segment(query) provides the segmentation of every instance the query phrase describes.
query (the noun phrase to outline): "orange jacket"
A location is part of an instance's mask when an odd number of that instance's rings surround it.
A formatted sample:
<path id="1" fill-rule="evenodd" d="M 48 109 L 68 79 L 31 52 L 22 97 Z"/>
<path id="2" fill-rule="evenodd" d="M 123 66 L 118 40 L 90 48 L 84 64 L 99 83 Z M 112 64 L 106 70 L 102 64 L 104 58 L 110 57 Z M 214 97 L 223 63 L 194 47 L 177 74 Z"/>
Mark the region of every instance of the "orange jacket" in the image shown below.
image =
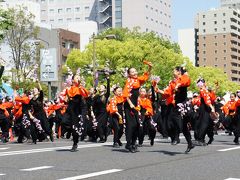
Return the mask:
<path id="1" fill-rule="evenodd" d="M 225 115 L 231 115 L 230 110 L 233 114 L 236 110 L 236 101 L 228 101 L 222 108 L 223 111 Z"/>
<path id="2" fill-rule="evenodd" d="M 47 110 L 47 115 L 49 116 L 53 114 L 53 112 L 63 107 L 59 104 L 52 104 L 54 105 L 50 105 Z"/>
<path id="3" fill-rule="evenodd" d="M 25 104 L 29 104 L 30 100 L 28 96 L 25 95 L 21 97 L 22 96 L 19 96 L 15 97 L 15 101 L 18 102 L 24 103 Z"/>
<path id="4" fill-rule="evenodd" d="M 136 78 L 128 78 L 126 81 L 125 86 L 123 90 L 123 97 L 126 98 L 131 97 L 131 93 L 130 93 L 132 89 L 135 89 L 140 88 L 141 85 L 145 83 L 145 81 L 147 81 L 149 77 L 149 73 L 147 72 L 145 72 L 144 75 L 140 76 L 139 77 L 135 79 Z"/>
<path id="5" fill-rule="evenodd" d="M 74 85 L 72 86 L 68 89 L 66 90 L 66 94 L 71 98 L 72 98 L 77 95 L 80 95 L 84 97 L 88 97 L 89 93 L 84 87 L 81 87 L 75 86 Z"/>
<path id="6" fill-rule="evenodd" d="M 3 105 L 5 104 L 0 104 L 0 109 L 4 111 L 4 115 L 7 117 L 9 117 L 10 116 L 5 106 Z"/>
<path id="7" fill-rule="evenodd" d="M 125 99 L 123 96 L 115 96 L 111 98 L 109 103 L 107 107 L 107 111 L 111 114 L 113 114 L 117 112 L 118 112 L 118 110 L 117 105 L 122 103 L 126 100 Z"/>
<path id="8" fill-rule="evenodd" d="M 153 116 L 153 109 L 151 100 L 147 98 L 143 98 L 139 97 L 138 100 L 138 105 L 146 110 L 146 115 Z"/>
<path id="9" fill-rule="evenodd" d="M 202 88 L 200 91 L 200 97 L 204 99 L 205 104 L 209 106 L 212 104 L 210 92 L 205 88 Z"/>

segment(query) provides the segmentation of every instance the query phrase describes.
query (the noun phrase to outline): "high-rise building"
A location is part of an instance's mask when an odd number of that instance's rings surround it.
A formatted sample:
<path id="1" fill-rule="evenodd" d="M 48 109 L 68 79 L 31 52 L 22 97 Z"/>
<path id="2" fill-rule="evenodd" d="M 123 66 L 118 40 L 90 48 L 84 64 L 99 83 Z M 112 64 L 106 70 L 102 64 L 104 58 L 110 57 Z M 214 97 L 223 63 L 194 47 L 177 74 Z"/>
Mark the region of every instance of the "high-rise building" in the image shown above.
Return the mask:
<path id="1" fill-rule="evenodd" d="M 31 0 L 39 3 L 41 7 L 41 22 L 50 24 L 56 28 L 67 28 L 70 22 L 96 21 L 98 23 L 98 27 L 99 31 L 109 28 L 114 27 L 126 27 L 130 29 L 134 27 L 140 27 L 140 31 L 145 32 L 156 32 L 158 35 L 167 39 L 171 39 L 171 0 L 60 0 Z"/>
<path id="2" fill-rule="evenodd" d="M 240 0 L 221 0 L 221 7 L 228 7 L 236 9 L 240 9 Z"/>
<path id="3" fill-rule="evenodd" d="M 178 43 L 179 45 L 183 55 L 189 58 L 194 65 L 195 65 L 195 33 L 194 28 L 190 29 L 182 29 L 178 30 Z"/>
<path id="4" fill-rule="evenodd" d="M 228 75 L 229 79 L 235 82 L 240 82 L 240 35 L 240 26 L 239 28 L 240 20 L 240 11 L 236 9 L 225 7 L 221 7 L 223 8 L 214 9 L 204 12 L 198 13 L 196 17 L 195 24 L 196 60 L 196 66 L 207 66 L 218 67 L 224 70 L 224 72 Z"/>

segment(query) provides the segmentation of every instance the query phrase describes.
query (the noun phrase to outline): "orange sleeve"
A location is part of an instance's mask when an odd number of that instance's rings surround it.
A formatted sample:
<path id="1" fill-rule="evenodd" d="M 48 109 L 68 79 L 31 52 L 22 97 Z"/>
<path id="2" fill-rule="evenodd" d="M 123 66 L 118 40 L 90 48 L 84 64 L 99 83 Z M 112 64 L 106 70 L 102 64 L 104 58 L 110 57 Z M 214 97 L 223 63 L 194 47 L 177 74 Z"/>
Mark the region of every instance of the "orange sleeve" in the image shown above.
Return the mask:
<path id="1" fill-rule="evenodd" d="M 80 94 L 84 97 L 88 97 L 89 95 L 89 94 L 88 90 L 83 87 L 80 87 L 79 90 Z"/>
<path id="2" fill-rule="evenodd" d="M 144 81 L 147 81 L 149 77 L 149 72 L 145 72 L 143 75 L 138 77 L 138 79 L 141 85 L 144 83 L 146 82 Z"/>
<path id="3" fill-rule="evenodd" d="M 107 109 L 110 114 L 114 114 L 114 113 L 118 112 L 117 103 L 116 99 L 114 97 L 112 98 L 111 98 L 110 102 L 107 108 Z"/>
<path id="4" fill-rule="evenodd" d="M 222 105 L 222 110 L 225 115 L 228 115 L 229 111 L 228 107 L 229 103 L 228 101 L 223 107 Z"/>
<path id="5" fill-rule="evenodd" d="M 130 84 L 128 80 L 127 79 L 123 90 L 123 97 L 125 98 L 129 98 L 131 96 L 130 91 L 131 93 L 131 89 Z"/>
<path id="6" fill-rule="evenodd" d="M 240 100 L 239 98 L 236 102 L 235 107 L 236 105 L 236 108 L 240 106 Z"/>
<path id="7" fill-rule="evenodd" d="M 188 75 L 186 74 L 183 75 L 179 78 L 177 83 L 179 84 L 179 87 L 189 87 L 191 83 L 191 81 Z"/>
<path id="8" fill-rule="evenodd" d="M 148 115 L 153 116 L 153 110 L 151 101 L 148 99 L 146 103 L 146 108 Z"/>
<path id="9" fill-rule="evenodd" d="M 204 100 L 205 104 L 209 106 L 212 104 L 211 99 L 209 93 L 203 90 L 200 91 L 200 95 Z"/>

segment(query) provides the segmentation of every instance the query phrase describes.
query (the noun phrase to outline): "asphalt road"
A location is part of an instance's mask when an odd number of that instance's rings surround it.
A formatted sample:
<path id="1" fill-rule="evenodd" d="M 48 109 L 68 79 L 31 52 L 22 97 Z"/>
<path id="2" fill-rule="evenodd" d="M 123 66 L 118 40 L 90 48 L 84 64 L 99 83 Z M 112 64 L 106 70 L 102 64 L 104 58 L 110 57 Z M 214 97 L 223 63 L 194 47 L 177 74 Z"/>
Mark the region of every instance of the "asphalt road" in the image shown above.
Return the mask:
<path id="1" fill-rule="evenodd" d="M 184 139 L 181 139 L 181 143 L 175 146 L 169 144 L 169 140 L 157 138 L 157 141 L 152 148 L 147 141 L 143 147 L 139 147 L 139 152 L 135 153 L 130 153 L 125 150 L 124 147 L 117 149 L 112 148 L 111 136 L 107 143 L 102 144 L 98 143 L 89 143 L 83 142 L 79 143 L 79 147 L 78 151 L 73 153 L 69 151 L 73 142 L 69 140 L 57 140 L 54 142 L 43 142 L 36 145 L 11 143 L 7 144 L 0 144 L 0 179 L 7 180 L 54 180 L 58 179 L 69 180 L 81 179 L 114 180 L 120 179 L 121 180 L 188 180 L 229 180 L 240 179 L 240 146 L 233 145 L 233 136 L 228 136 L 223 133 L 215 136 L 215 140 L 212 145 L 203 147 L 198 145 L 188 154 L 184 153 L 187 145 Z"/>

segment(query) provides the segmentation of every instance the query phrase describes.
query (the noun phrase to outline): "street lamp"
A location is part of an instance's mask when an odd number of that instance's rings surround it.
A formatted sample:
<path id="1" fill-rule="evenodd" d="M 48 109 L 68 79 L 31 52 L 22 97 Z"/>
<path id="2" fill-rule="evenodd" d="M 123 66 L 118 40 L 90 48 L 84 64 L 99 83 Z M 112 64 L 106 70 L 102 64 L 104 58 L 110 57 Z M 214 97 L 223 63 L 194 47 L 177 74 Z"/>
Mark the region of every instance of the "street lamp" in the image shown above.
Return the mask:
<path id="1" fill-rule="evenodd" d="M 36 39 L 34 43 L 35 43 L 36 46 L 39 46 L 41 41 L 47 44 L 47 48 L 49 49 L 49 45 L 50 46 L 48 41 L 47 43 L 47 41 L 40 38 L 39 38 L 37 39 Z M 51 81 L 48 81 L 48 100 L 52 99 L 51 98 Z M 40 48 L 39 50 L 39 56 L 40 54 Z"/>

